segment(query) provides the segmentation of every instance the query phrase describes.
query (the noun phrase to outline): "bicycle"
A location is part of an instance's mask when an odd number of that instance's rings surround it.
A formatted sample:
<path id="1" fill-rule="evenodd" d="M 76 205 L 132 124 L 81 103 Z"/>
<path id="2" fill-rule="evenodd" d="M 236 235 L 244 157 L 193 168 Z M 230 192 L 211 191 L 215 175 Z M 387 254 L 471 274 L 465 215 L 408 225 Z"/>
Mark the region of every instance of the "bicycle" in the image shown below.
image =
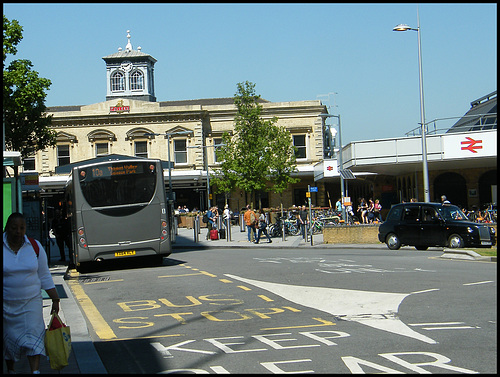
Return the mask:
<path id="1" fill-rule="evenodd" d="M 295 236 L 300 234 L 300 227 L 298 227 L 296 220 L 280 217 L 282 218 L 278 218 L 276 223 L 270 225 L 268 230 L 271 237 L 281 237 L 282 233 L 283 223 L 285 226 L 285 234 L 291 235 Z"/>

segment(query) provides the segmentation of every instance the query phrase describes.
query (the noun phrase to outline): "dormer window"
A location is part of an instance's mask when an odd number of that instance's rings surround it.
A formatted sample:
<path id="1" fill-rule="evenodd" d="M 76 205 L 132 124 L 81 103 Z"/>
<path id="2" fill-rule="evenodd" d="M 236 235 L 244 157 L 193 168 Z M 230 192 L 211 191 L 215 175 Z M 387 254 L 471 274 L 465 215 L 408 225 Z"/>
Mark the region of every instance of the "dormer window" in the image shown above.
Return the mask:
<path id="1" fill-rule="evenodd" d="M 124 74 L 118 71 L 114 73 L 113 73 L 111 77 L 111 89 L 113 92 L 120 91 L 125 91 Z"/>
<path id="2" fill-rule="evenodd" d="M 142 90 L 144 89 L 144 85 L 143 74 L 141 71 L 135 70 L 130 76 L 130 89 L 133 90 Z"/>

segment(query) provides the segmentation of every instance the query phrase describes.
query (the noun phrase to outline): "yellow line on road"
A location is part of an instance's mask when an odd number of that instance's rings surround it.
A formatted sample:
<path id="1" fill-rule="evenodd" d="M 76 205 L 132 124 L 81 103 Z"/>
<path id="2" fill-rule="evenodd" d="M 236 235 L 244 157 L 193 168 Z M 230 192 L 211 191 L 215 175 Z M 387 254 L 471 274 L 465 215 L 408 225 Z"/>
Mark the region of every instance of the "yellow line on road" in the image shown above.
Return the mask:
<path id="1" fill-rule="evenodd" d="M 227 279 L 219 279 L 221 282 L 226 283 L 232 283 L 232 281 Z"/>
<path id="2" fill-rule="evenodd" d="M 69 285 L 75 297 L 80 304 L 87 317 L 89 321 L 93 327 L 97 335 L 100 339 L 105 340 L 116 339 L 117 337 L 111 328 L 104 319 L 88 296 L 86 294 L 83 289 L 78 283 L 69 281 Z"/>
<path id="3" fill-rule="evenodd" d="M 203 273 L 201 272 L 195 272 L 197 273 L 180 274 L 172 275 L 168 275 L 158 276 L 158 278 L 173 277 L 189 276 L 198 275 L 203 275 Z"/>
<path id="4" fill-rule="evenodd" d="M 183 336 L 186 334 L 172 334 L 168 335 L 162 335 L 150 336 L 140 337 L 128 338 L 112 339 L 108 339 L 105 341 L 122 341 L 129 340 L 146 339 L 161 338 L 170 337 L 174 337 Z"/>
<path id="5" fill-rule="evenodd" d="M 236 286 L 239 288 L 246 291 L 250 291 L 252 289 L 244 286 Z"/>
<path id="6" fill-rule="evenodd" d="M 275 301 L 271 299 L 264 295 L 258 295 L 258 297 L 268 302 L 272 302 Z"/>
<path id="7" fill-rule="evenodd" d="M 99 281 L 91 282 L 84 282 L 82 283 L 86 285 L 93 284 L 98 284 L 102 283 L 117 282 L 124 281 L 124 279 L 118 279 L 114 280 Z"/>
<path id="8" fill-rule="evenodd" d="M 313 319 L 318 321 L 322 323 L 322 324 L 305 325 L 295 326 L 278 327 L 272 328 L 263 328 L 259 330 L 270 330 L 289 329 L 299 328 L 318 327 L 325 326 L 336 325 L 336 323 L 325 320 L 323 320 L 320 318 L 313 318 Z"/>

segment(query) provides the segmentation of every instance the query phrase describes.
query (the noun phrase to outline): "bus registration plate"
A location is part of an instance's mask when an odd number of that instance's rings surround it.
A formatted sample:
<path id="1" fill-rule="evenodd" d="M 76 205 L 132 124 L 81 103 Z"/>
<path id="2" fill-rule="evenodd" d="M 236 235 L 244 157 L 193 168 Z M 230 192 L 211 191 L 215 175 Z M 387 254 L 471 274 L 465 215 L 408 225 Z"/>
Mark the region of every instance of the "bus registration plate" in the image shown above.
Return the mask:
<path id="1" fill-rule="evenodd" d="M 115 252 L 115 257 L 130 256 L 137 254 L 135 250 L 131 250 L 129 251 Z"/>

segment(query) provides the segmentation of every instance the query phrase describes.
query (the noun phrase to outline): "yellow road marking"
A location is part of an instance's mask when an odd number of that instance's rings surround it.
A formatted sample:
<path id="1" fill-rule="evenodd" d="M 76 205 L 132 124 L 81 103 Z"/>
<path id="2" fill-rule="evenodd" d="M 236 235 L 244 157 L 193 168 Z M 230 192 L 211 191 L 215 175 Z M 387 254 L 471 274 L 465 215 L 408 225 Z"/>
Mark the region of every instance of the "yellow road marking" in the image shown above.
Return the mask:
<path id="1" fill-rule="evenodd" d="M 114 280 L 101 281 L 91 282 L 84 282 L 82 283 L 86 285 L 93 284 L 105 283 L 112 282 L 117 282 L 124 281 L 124 279 L 118 279 Z"/>
<path id="2" fill-rule="evenodd" d="M 294 308 L 286 306 L 283 306 L 283 308 L 287 309 L 293 312 L 301 312 L 301 310 Z"/>
<path id="3" fill-rule="evenodd" d="M 258 297 L 268 302 L 272 302 L 275 301 L 271 299 L 264 295 L 258 295 Z"/>
<path id="4" fill-rule="evenodd" d="M 168 275 L 158 276 L 158 278 L 173 277 L 190 276 L 197 275 L 201 275 L 204 273 L 200 272 L 195 272 L 197 273 L 180 274 L 172 275 Z"/>
<path id="5" fill-rule="evenodd" d="M 219 279 L 221 282 L 226 283 L 232 283 L 232 281 L 227 279 Z"/>
<path id="6" fill-rule="evenodd" d="M 250 291 L 252 289 L 244 286 L 237 286 L 237 287 L 246 291 Z"/>
<path id="7" fill-rule="evenodd" d="M 325 326 L 336 325 L 337 324 L 326 320 L 322 320 L 321 318 L 313 318 L 313 319 L 318 321 L 322 323 L 322 324 L 305 325 L 295 326 L 278 327 L 272 328 L 263 328 L 259 330 L 270 330 L 289 329 L 299 328 L 318 327 Z"/>
<path id="8" fill-rule="evenodd" d="M 209 273 L 205 271 L 200 271 L 201 273 L 206 275 L 210 277 L 216 277 L 218 276 Z"/>
<path id="9" fill-rule="evenodd" d="M 69 282 L 69 285 L 75 297 L 80 304 L 87 317 L 89 321 L 93 327 L 98 337 L 103 340 L 116 339 L 117 337 L 111 328 L 104 319 L 88 296 L 85 293 L 82 287 L 78 283 L 74 282 Z"/>
<path id="10" fill-rule="evenodd" d="M 185 334 L 171 334 L 169 335 L 161 335 L 151 336 L 139 337 L 129 338 L 111 339 L 106 339 L 106 341 L 120 341 L 131 340 L 144 339 L 161 338 L 170 337 L 185 336 Z"/>

